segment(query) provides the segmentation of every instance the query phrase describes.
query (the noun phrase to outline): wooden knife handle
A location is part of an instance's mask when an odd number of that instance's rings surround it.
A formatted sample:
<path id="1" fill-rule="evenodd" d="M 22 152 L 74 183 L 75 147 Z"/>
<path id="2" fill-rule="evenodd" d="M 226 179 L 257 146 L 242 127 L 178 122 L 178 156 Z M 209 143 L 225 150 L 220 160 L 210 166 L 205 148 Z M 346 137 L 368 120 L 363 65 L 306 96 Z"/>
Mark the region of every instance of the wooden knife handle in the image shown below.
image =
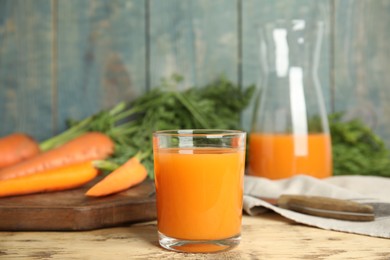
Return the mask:
<path id="1" fill-rule="evenodd" d="M 372 206 L 352 201 L 339 199 L 330 198 L 318 196 L 292 195 L 282 195 L 277 199 L 277 204 L 279 207 L 303 213 L 316 216 L 339 219 L 343 220 L 360 221 L 371 221 L 375 219 L 374 211 Z"/>

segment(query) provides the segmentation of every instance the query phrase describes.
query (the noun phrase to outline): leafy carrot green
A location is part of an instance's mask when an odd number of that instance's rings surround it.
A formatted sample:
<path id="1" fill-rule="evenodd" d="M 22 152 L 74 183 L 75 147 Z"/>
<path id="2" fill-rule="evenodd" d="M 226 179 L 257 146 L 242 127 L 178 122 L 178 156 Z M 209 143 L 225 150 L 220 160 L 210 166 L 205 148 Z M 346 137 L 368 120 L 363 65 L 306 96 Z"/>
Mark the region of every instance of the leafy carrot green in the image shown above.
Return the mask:
<path id="1" fill-rule="evenodd" d="M 346 120 L 343 117 L 343 113 L 334 113 L 329 115 L 329 122 L 332 140 L 333 164 L 333 169 L 334 175 L 369 175 L 386 176 L 390 177 L 390 152 L 381 138 L 369 127 L 362 121 L 358 119 Z"/>
<path id="2" fill-rule="evenodd" d="M 194 86 L 185 90 L 179 91 L 182 87 L 182 77 L 175 75 L 170 79 L 162 80 L 161 85 L 156 87 L 130 102 L 122 102 L 111 109 L 103 111 L 79 121 L 69 121 L 69 128 L 59 135 L 42 143 L 40 148 L 47 150 L 57 146 L 76 136 L 89 131 L 96 131 L 106 133 L 115 143 L 115 151 L 109 160 L 113 163 L 120 165 L 141 152 L 144 156 L 142 163 L 147 168 L 149 177 L 153 178 L 152 132 L 158 130 L 172 129 L 207 128 L 232 129 L 240 129 L 240 112 L 249 104 L 254 90 L 254 85 L 243 89 L 222 77 L 214 82 L 200 87 Z M 100 169 L 105 170 L 102 166 Z"/>

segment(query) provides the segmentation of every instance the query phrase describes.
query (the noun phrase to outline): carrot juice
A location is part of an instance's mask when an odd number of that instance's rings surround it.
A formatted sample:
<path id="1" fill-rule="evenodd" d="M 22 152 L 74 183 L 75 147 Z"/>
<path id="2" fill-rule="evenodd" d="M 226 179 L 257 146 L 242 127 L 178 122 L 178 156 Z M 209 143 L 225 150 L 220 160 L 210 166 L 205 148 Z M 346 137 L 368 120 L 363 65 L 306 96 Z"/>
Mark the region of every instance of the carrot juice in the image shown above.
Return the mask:
<path id="1" fill-rule="evenodd" d="M 304 174 L 319 178 L 324 178 L 332 175 L 332 166 L 331 139 L 329 134 L 310 134 L 306 135 L 278 134 L 251 133 L 249 143 L 249 175 L 261 176 L 271 179 L 276 179 L 287 178 L 299 174 Z"/>
<path id="2" fill-rule="evenodd" d="M 243 149 L 231 148 L 209 148 L 173 148 L 159 149 L 155 156 L 155 177 L 157 200 L 158 230 L 166 236 L 178 239 L 193 240 L 215 240 L 227 238 L 240 234 L 243 196 L 243 179 L 245 160 L 245 153 Z"/>

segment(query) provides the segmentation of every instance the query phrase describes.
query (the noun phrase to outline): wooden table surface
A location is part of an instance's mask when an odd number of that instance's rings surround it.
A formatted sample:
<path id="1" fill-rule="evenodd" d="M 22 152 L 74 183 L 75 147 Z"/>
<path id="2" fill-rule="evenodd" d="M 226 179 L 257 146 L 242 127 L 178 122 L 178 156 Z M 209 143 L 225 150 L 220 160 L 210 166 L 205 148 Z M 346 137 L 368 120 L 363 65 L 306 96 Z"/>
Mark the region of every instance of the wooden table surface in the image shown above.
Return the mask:
<path id="1" fill-rule="evenodd" d="M 80 232 L 0 232 L 0 259 L 166 259 L 292 259 L 390 259 L 390 239 L 385 239 L 325 230 L 294 223 L 274 213 L 267 213 L 257 217 L 243 216 L 242 240 L 239 246 L 227 252 L 212 254 L 185 254 L 167 251 L 158 246 L 156 231 L 156 222 L 150 222 L 120 227 Z"/>

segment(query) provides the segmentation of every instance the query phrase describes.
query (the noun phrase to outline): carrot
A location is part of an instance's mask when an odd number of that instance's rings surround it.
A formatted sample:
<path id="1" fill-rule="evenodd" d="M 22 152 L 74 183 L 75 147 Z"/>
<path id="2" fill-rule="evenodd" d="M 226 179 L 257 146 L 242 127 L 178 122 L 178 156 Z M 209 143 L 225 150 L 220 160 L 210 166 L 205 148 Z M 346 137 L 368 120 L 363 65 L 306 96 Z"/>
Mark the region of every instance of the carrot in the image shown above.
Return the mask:
<path id="1" fill-rule="evenodd" d="M 0 197 L 29 194 L 42 192 L 46 192 L 64 190 L 75 188 L 83 185 L 97 176 L 98 170 L 93 165 L 91 161 L 79 163 L 65 166 L 54 169 L 47 170 L 33 174 L 12 179 L 4 180 L 0 180 Z"/>
<path id="2" fill-rule="evenodd" d="M 39 154 L 29 159 L 12 166 L 0 170 L 0 180 L 10 179 L 31 174 L 38 172 L 63 166 L 87 161 L 103 159 L 113 153 L 114 149 L 114 144 L 110 138 L 102 133 L 94 132 L 88 132 L 70 141 L 63 145 L 48 151 Z"/>
<path id="3" fill-rule="evenodd" d="M 33 138 L 26 134 L 22 133 L 14 133 L 1 138 L 0 139 L 0 169 L 17 163 L 28 158 L 32 157 L 40 152 L 39 145 Z"/>
<path id="4" fill-rule="evenodd" d="M 89 189 L 86 193 L 87 196 L 97 197 L 104 196 L 120 192 L 138 184 L 145 180 L 147 176 L 147 171 L 144 165 L 140 163 L 139 159 L 135 155 L 125 163 L 118 168 L 112 172 L 99 182 Z"/>

